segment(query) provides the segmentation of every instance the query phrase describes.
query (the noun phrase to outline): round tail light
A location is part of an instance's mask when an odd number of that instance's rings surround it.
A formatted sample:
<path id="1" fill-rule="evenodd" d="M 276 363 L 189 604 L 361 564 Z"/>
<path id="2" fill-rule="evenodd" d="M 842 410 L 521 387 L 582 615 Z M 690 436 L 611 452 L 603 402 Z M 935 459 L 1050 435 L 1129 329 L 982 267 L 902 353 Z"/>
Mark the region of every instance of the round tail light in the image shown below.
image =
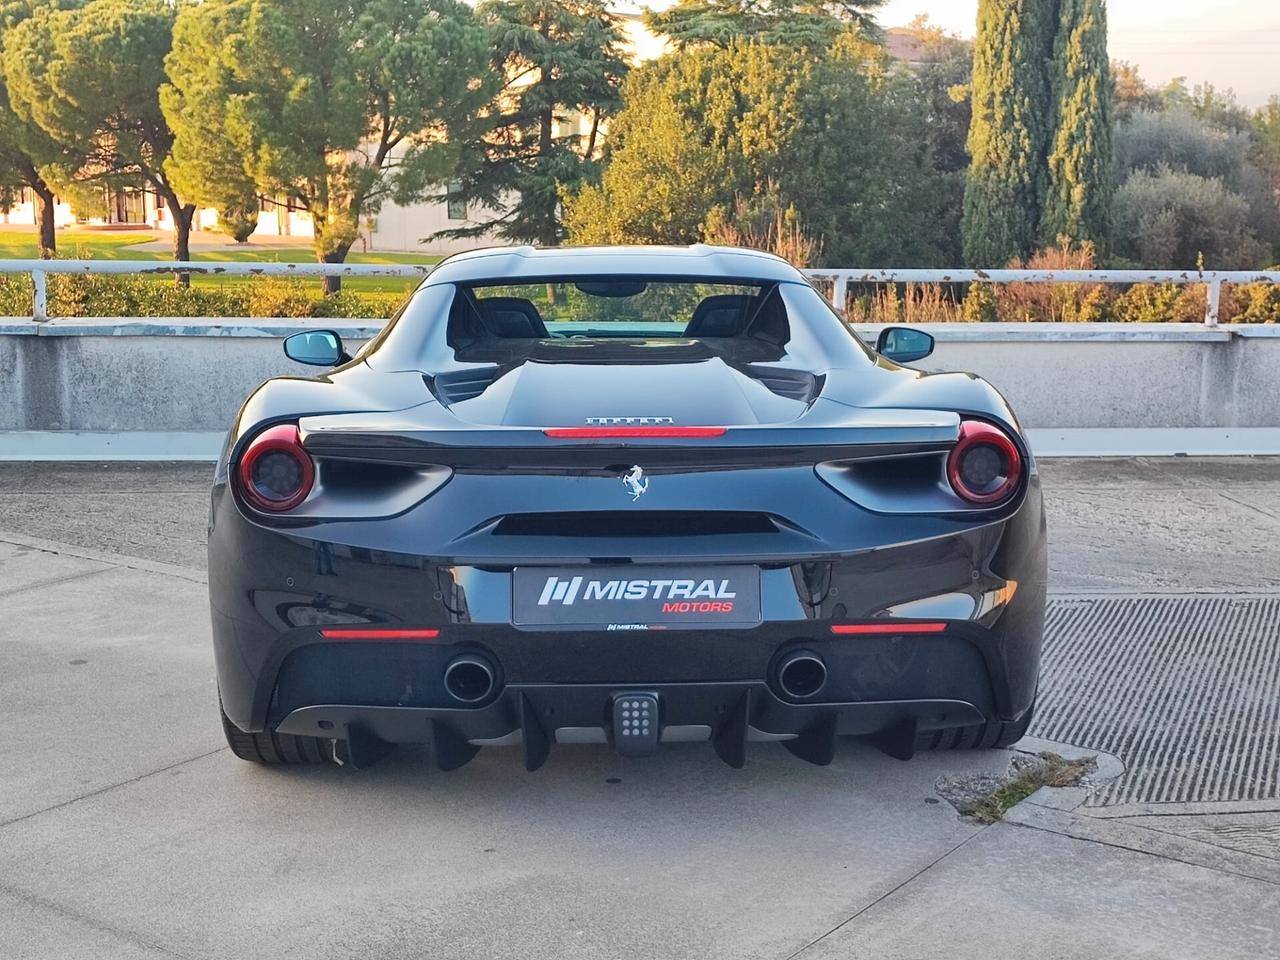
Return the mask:
<path id="1" fill-rule="evenodd" d="M 993 425 L 979 421 L 964 421 L 961 425 L 959 439 L 947 458 L 947 474 L 949 482 L 956 494 L 969 503 L 984 506 L 996 504 L 1008 498 L 1017 487 L 1022 471 L 1022 459 L 1018 448 L 1005 433 Z"/>
<path id="2" fill-rule="evenodd" d="M 261 511 L 278 512 L 289 510 L 301 503 L 311 491 L 314 480 L 314 464 L 301 444 L 297 427 L 293 424 L 282 424 L 265 429 L 253 439 L 240 458 L 238 473 L 241 491 L 248 504 Z"/>

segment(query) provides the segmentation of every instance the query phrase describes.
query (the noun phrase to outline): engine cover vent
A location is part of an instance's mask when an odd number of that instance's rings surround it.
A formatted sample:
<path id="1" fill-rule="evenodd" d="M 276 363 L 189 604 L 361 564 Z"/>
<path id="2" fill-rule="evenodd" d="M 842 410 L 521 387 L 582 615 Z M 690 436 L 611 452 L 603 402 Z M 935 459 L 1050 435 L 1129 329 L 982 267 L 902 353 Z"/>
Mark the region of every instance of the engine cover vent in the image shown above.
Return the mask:
<path id="1" fill-rule="evenodd" d="M 428 387 L 440 402 L 446 406 L 474 398 L 482 394 L 496 379 L 499 367 L 493 366 L 481 368 L 456 371 L 434 376 L 423 376 Z"/>
<path id="2" fill-rule="evenodd" d="M 823 378 L 808 372 L 786 368 L 751 365 L 746 368 L 746 372 L 755 380 L 779 396 L 808 403 L 815 399 L 821 389 Z"/>

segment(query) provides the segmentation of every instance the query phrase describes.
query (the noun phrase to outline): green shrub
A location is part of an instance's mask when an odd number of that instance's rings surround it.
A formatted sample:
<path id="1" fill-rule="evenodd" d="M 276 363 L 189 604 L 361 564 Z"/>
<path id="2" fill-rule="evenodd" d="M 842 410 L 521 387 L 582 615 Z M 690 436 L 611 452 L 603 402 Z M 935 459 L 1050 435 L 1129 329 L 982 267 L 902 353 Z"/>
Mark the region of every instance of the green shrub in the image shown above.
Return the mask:
<path id="1" fill-rule="evenodd" d="M 256 278 L 247 287 L 248 293 L 247 316 L 257 317 L 336 318 L 385 318 L 390 316 L 403 300 L 402 296 L 395 294 L 362 294 L 344 290 L 330 296 L 322 296 L 314 285 L 297 278 Z"/>
<path id="2" fill-rule="evenodd" d="M 258 226 L 259 205 L 256 198 L 249 198 L 246 202 L 225 207 L 219 211 L 217 228 L 240 244 L 246 243 Z"/>
<path id="3" fill-rule="evenodd" d="M 265 277 L 254 279 L 249 285 L 247 315 L 257 317 L 305 318 L 313 315 L 315 308 L 315 296 L 300 279 Z"/>
<path id="4" fill-rule="evenodd" d="M 223 282 L 216 285 L 201 285 L 197 274 L 191 287 L 178 286 L 170 275 L 57 274 L 48 276 L 48 307 L 50 316 L 57 318 L 94 317 L 189 317 L 388 318 L 404 299 L 398 294 L 363 294 L 347 291 L 324 297 L 317 284 L 294 278 L 253 277 L 243 282 Z M 0 316 L 31 316 L 33 288 L 29 275 L 0 275 Z"/>
<path id="5" fill-rule="evenodd" d="M 241 299 L 232 288 L 180 287 L 168 276 L 106 275 L 50 275 L 48 286 L 50 316 L 58 317 L 194 317 L 243 315 Z"/>
<path id="6" fill-rule="evenodd" d="M 1117 321 L 1131 322 L 1169 322 L 1192 323 L 1203 322 L 1205 314 L 1205 301 L 1203 288 L 1196 285 L 1165 284 L 1137 284 L 1115 299 L 1112 309 L 1114 317 Z"/>
<path id="7" fill-rule="evenodd" d="M 1268 176 L 1257 164 L 1263 157 L 1244 128 L 1222 123 L 1225 118 L 1199 114 L 1186 105 L 1164 110 L 1136 112 L 1115 128 L 1115 161 L 1120 182 L 1125 182 L 1135 171 L 1156 174 L 1163 168 L 1209 180 L 1220 181 L 1225 190 L 1244 199 L 1247 228 L 1267 249 L 1280 239 L 1280 215 Z M 1233 264 L 1219 263 L 1214 252 L 1220 234 L 1209 219 L 1200 225 L 1211 227 L 1202 235 L 1185 237 L 1191 250 L 1203 250 L 1219 267 Z M 1154 262 L 1140 262 L 1145 267 L 1161 266 Z M 1184 220 L 1183 230 L 1196 222 Z M 1247 268 L 1257 264 L 1250 262 L 1238 264 Z"/>
<path id="8" fill-rule="evenodd" d="M 1163 167 L 1153 172 L 1138 170 L 1118 189 L 1114 206 L 1114 247 L 1118 258 L 1150 268 L 1187 268 L 1200 258 L 1219 269 L 1253 269 L 1265 256 L 1267 246 L 1258 239 L 1250 222 L 1250 206 L 1246 198 L 1228 189 L 1222 181 Z"/>
<path id="9" fill-rule="evenodd" d="M 359 319 L 366 318 L 382 318 L 389 317 L 404 299 L 400 294 L 359 294 L 346 291 L 341 292 L 314 300 L 310 316 L 315 317 Z"/>
<path id="10" fill-rule="evenodd" d="M 968 322 L 995 322 L 1000 319 L 997 309 L 997 298 L 991 284 L 979 282 L 970 284 L 969 290 L 962 303 L 962 318 Z"/>
<path id="11" fill-rule="evenodd" d="M 1079 304 L 1075 315 L 1071 318 L 1073 322 L 1104 322 L 1113 319 L 1113 305 L 1112 298 L 1106 288 L 1100 283 L 1090 288 L 1084 295 Z"/>
<path id="12" fill-rule="evenodd" d="M 33 289 L 31 277 L 27 275 L 13 274 L 0 274 L 0 316 L 11 317 L 30 316 L 32 311 Z"/>
<path id="13" fill-rule="evenodd" d="M 1231 287 L 1224 287 L 1219 317 L 1222 322 L 1241 323 L 1258 323 L 1269 324 L 1280 323 L 1280 284 L 1255 283 Z"/>

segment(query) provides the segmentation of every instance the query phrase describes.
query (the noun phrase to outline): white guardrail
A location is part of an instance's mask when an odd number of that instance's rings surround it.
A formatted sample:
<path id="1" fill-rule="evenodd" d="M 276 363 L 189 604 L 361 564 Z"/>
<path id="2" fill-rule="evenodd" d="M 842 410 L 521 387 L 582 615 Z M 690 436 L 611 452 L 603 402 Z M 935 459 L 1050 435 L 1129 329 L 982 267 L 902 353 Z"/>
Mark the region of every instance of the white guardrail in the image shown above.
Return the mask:
<path id="1" fill-rule="evenodd" d="M 843 310 L 850 284 L 1012 282 L 1035 283 L 1113 284 L 1164 283 L 1207 286 L 1205 326 L 1217 326 L 1222 286 L 1252 283 L 1280 283 L 1280 271 L 1083 270 L 973 269 L 889 269 L 817 268 L 803 271 L 812 280 L 832 283 L 831 302 Z M 184 274 L 233 276 L 352 277 L 423 278 L 432 271 L 433 265 L 394 264 L 286 263 L 231 261 L 27 260 L 0 260 L 0 273 L 29 273 L 33 280 L 32 321 L 48 320 L 47 276 L 51 274 Z"/>

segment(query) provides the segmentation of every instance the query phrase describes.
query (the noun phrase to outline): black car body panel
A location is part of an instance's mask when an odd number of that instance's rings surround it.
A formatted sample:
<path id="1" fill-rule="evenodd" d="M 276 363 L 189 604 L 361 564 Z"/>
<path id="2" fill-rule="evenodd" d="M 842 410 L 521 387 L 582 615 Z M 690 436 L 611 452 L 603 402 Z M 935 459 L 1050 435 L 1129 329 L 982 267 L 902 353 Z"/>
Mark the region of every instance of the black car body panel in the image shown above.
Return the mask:
<path id="1" fill-rule="evenodd" d="M 552 742 L 610 741 L 624 749 L 613 707 L 632 692 L 654 698 L 656 739 L 710 739 L 723 758 L 738 764 L 747 738 L 784 739 L 798 755 L 823 763 L 837 735 L 867 735 L 898 756 L 919 732 L 1026 719 L 1034 703 L 1043 625 L 1046 559 L 1044 511 L 1036 466 L 1011 410 L 996 390 L 971 374 L 922 374 L 878 356 L 852 336 L 798 272 L 776 258 L 750 252 L 698 247 L 490 251 L 449 259 L 432 273 L 397 317 L 351 361 L 319 377 L 276 377 L 253 392 L 236 419 L 216 471 L 209 532 L 210 590 L 219 689 L 226 718 L 238 729 L 349 742 L 431 741 L 443 766 L 465 761 L 478 745 L 523 743 L 527 765 L 538 766 Z M 715 338 L 618 336 L 603 328 L 512 339 L 468 334 L 457 313 L 481 283 L 561 283 L 579 277 L 586 291 L 612 283 L 749 283 L 763 333 Z M 760 580 L 750 622 L 715 621 L 717 600 L 670 600 L 671 622 L 519 623 L 513 613 L 513 584 L 548 571 L 578 572 L 595 591 L 641 589 L 626 571 L 646 570 L 649 610 L 661 589 L 715 592 L 697 571 L 727 568 Z M 254 508 L 236 472 L 252 441 L 276 424 L 296 425 L 298 442 L 315 469 L 314 487 L 297 507 L 276 514 Z M 968 420 L 993 426 L 1008 437 L 1023 465 L 1011 494 L 990 506 L 965 501 L 947 482 L 948 459 Z M 445 671 L 460 657 L 478 658 L 490 676 L 482 696 L 463 702 L 444 685 Z M 798 653 L 823 667 L 819 690 L 794 696 L 778 672 Z M 412 640 L 379 638 L 378 630 L 432 632 Z M 679 588 L 650 572 L 670 569 Z"/>

